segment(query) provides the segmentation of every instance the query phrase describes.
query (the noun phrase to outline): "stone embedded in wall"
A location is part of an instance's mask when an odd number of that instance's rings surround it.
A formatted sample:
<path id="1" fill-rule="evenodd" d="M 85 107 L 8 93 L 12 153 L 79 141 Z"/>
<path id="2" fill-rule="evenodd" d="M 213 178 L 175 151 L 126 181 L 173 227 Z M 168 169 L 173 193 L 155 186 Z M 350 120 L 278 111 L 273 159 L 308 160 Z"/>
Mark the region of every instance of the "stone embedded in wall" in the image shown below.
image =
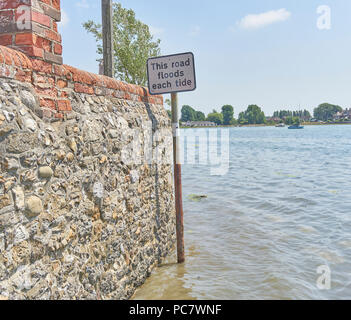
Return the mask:
<path id="1" fill-rule="evenodd" d="M 25 208 L 25 198 L 23 189 L 19 186 L 16 186 L 16 187 L 12 189 L 13 196 L 14 198 L 15 206 L 17 210 L 24 210 Z"/>
<path id="2" fill-rule="evenodd" d="M 39 170 L 39 177 L 41 178 L 48 179 L 52 177 L 53 175 L 53 170 L 48 166 L 43 166 L 45 167 L 40 167 Z"/>
<path id="3" fill-rule="evenodd" d="M 35 120 L 31 118 L 25 118 L 23 123 L 25 128 L 28 129 L 33 132 L 37 129 L 37 125 Z"/>
<path id="4" fill-rule="evenodd" d="M 1 127 L 0 130 L 0 138 L 1 138 L 9 134 L 14 129 L 10 126 L 4 126 L 6 127 Z"/>
<path id="5" fill-rule="evenodd" d="M 139 175 L 137 171 L 136 170 L 132 170 L 130 173 L 130 180 L 132 184 L 137 183 L 135 182 L 139 182 Z"/>
<path id="6" fill-rule="evenodd" d="M 70 138 L 68 141 L 68 146 L 70 147 L 71 151 L 73 151 L 74 154 L 78 152 L 77 151 L 78 149 L 77 144 L 74 138 Z"/>
<path id="7" fill-rule="evenodd" d="M 37 107 L 37 102 L 34 96 L 31 92 L 23 90 L 21 90 L 20 93 L 20 98 L 22 103 L 28 108 L 33 111 L 35 111 L 36 105 Z"/>
<path id="8" fill-rule="evenodd" d="M 29 234 L 27 230 L 24 226 L 20 226 L 15 230 L 14 235 L 14 239 L 13 244 L 16 245 L 25 241 L 29 239 Z"/>
<path id="9" fill-rule="evenodd" d="M 17 160 L 18 159 L 10 158 L 5 158 L 3 161 L 3 169 L 7 171 L 17 171 L 19 168 L 19 164 Z"/>
<path id="10" fill-rule="evenodd" d="M 6 207 L 11 205 L 11 200 L 9 194 L 2 194 L 4 195 L 0 195 L 0 209 L 2 209 Z"/>
<path id="11" fill-rule="evenodd" d="M 8 142 L 6 145 L 6 150 L 8 153 L 15 154 L 20 154 L 35 148 L 38 144 L 38 140 L 37 136 L 36 136 L 31 133 L 26 132 L 22 132 L 16 133 L 13 132 L 7 136 L 9 137 L 7 138 Z"/>
<path id="12" fill-rule="evenodd" d="M 35 196 L 31 196 L 25 200 L 25 210 L 28 215 L 28 216 L 33 217 L 38 216 L 43 211 L 43 207 L 41 199 Z"/>

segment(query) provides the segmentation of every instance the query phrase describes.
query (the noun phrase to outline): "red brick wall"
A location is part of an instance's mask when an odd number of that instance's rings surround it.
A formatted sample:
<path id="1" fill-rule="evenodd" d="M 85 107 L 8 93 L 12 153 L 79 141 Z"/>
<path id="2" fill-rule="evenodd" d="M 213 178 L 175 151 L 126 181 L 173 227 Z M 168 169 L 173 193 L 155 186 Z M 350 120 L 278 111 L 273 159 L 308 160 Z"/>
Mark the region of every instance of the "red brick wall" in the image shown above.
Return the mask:
<path id="1" fill-rule="evenodd" d="M 23 52 L 30 56 L 50 62 L 58 64 L 62 64 L 62 45 L 61 36 L 58 32 L 57 28 L 57 24 L 61 19 L 60 4 L 60 0 L 0 0 L 0 44 L 14 48 Z"/>

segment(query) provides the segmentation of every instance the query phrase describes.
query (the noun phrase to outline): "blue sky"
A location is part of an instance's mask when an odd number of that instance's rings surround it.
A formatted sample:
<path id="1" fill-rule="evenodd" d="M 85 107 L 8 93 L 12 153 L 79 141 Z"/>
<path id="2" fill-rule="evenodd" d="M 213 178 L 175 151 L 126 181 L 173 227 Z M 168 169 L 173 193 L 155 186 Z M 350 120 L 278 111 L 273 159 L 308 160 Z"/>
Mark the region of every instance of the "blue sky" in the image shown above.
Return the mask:
<path id="1" fill-rule="evenodd" d="M 306 108 L 312 111 L 319 103 L 328 102 L 338 104 L 344 107 L 351 107 L 351 0 L 217 0 L 179 0 L 175 1 L 155 0 L 121 0 L 122 5 L 135 11 L 138 19 L 149 25 L 154 35 L 161 39 L 162 55 L 192 51 L 195 55 L 197 76 L 197 91 L 179 94 L 180 104 L 188 104 L 206 113 L 215 109 L 219 110 L 223 104 L 230 104 L 234 106 L 236 116 L 250 104 L 257 104 L 270 116 L 274 110 L 286 108 Z M 101 21 L 100 0 L 62 0 L 63 19 L 59 27 L 63 38 L 64 52 L 64 63 L 92 72 L 98 72 L 97 62 L 96 45 L 93 36 L 87 33 L 82 26 L 83 22 L 90 19 Z M 331 14 L 331 24 L 329 29 L 318 29 L 317 22 L 325 12 L 317 13 L 317 8 L 323 5 L 329 6 Z"/>

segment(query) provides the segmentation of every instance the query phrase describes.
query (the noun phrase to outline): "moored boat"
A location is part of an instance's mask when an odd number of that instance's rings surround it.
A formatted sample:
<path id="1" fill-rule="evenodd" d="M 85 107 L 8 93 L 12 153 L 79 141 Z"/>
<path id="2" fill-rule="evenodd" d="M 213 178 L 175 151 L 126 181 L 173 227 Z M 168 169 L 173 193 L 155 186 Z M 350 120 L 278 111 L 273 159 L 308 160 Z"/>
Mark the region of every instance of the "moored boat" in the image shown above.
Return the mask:
<path id="1" fill-rule="evenodd" d="M 296 125 L 291 125 L 293 126 L 289 126 L 288 129 L 304 129 L 304 126 Z"/>

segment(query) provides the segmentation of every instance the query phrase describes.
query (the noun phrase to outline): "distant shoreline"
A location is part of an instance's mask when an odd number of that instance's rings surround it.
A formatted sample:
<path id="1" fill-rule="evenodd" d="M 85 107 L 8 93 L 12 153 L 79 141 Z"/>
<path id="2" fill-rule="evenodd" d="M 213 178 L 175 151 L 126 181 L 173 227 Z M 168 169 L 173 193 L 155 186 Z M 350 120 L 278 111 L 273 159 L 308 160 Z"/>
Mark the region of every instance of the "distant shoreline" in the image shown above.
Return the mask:
<path id="1" fill-rule="evenodd" d="M 250 124 L 252 125 L 246 124 L 248 125 L 227 125 L 229 126 L 223 125 L 219 125 L 215 127 L 195 127 L 181 126 L 181 129 L 191 129 L 210 128 L 231 128 L 250 127 L 274 127 L 278 124 L 271 125 L 273 124 Z M 329 125 L 351 125 L 351 122 L 342 123 L 338 122 L 332 123 L 320 123 L 312 122 L 309 122 L 305 123 L 301 123 L 302 126 L 306 126 Z"/>

